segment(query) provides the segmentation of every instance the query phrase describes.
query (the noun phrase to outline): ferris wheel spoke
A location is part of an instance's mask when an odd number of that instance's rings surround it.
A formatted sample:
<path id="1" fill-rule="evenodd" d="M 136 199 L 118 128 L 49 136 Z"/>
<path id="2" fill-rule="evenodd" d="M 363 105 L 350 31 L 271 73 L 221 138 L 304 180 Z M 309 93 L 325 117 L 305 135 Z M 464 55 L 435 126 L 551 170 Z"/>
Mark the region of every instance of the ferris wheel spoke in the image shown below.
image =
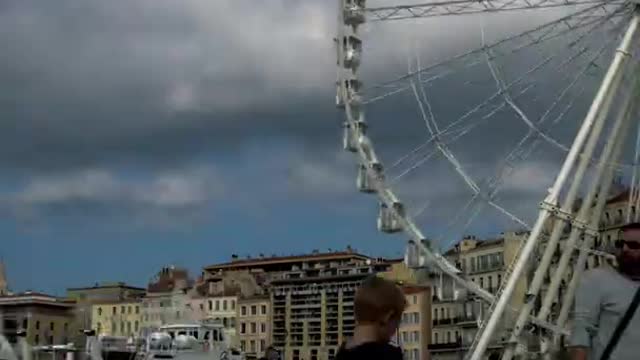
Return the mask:
<path id="1" fill-rule="evenodd" d="M 457 225 L 459 221 L 469 208 L 472 208 L 471 214 L 467 218 L 467 220 L 458 233 L 464 233 L 489 201 L 494 201 L 498 196 L 505 179 L 513 172 L 520 162 L 525 161 L 530 153 L 539 144 L 536 142 L 532 143 L 528 149 L 525 149 L 525 144 L 530 143 L 531 138 L 536 139 L 537 133 L 530 129 L 528 133 L 518 143 L 505 159 L 501 168 L 496 175 L 488 180 L 489 184 L 485 201 L 479 201 L 483 199 L 475 194 L 463 208 L 459 210 L 452 222 L 448 224 L 446 233 L 450 232 L 453 227 Z M 555 101 L 542 116 L 538 122 L 538 125 L 542 125 L 546 120 L 551 112 L 578 82 L 579 80 L 583 78 L 590 64 L 603 54 L 605 46 L 602 46 L 595 56 L 591 57 L 586 65 L 574 78 L 567 87 L 565 87 Z M 572 107 L 576 99 L 584 92 L 584 86 L 570 101 L 566 109 L 551 124 L 555 124 L 560 121 L 562 115 Z M 522 221 L 516 221 L 527 228 L 531 227 Z M 447 245 L 451 245 L 450 241 Z"/>
<path id="2" fill-rule="evenodd" d="M 605 0 L 539 0 L 535 1 L 511 0 L 487 0 L 483 1 L 471 0 L 454 0 L 450 1 L 438 1 L 412 5 L 399 5 L 367 8 L 363 9 L 364 13 L 368 16 L 370 21 L 384 21 L 435 17 L 484 13 L 491 13 L 520 10 L 534 10 L 547 8 L 568 7 L 572 7 L 584 5 L 610 3 Z"/>
<path id="3" fill-rule="evenodd" d="M 390 170 L 394 169 L 408 160 L 414 158 L 418 155 L 420 159 L 390 181 L 394 183 L 418 168 L 433 157 L 437 151 L 432 150 L 424 156 L 419 153 L 435 141 L 435 137 L 432 136 L 391 165 Z M 553 109 L 559 104 L 561 99 L 574 87 L 576 83 L 586 75 L 589 68 L 601 57 L 605 49 L 604 44 L 594 55 L 588 58 L 586 63 L 582 67 L 583 69 L 572 79 L 569 72 L 562 72 L 561 82 L 569 81 L 569 85 L 562 91 L 555 104 L 549 107 L 541 119 L 544 122 Z M 455 128 L 450 126 L 441 132 L 442 137 L 452 136 L 450 140 L 443 140 L 448 144 L 452 144 L 467 134 L 472 130 L 504 108 L 506 104 L 503 101 L 501 104 L 493 108 L 490 112 L 464 127 Z M 580 92 L 572 97 L 568 104 L 563 110 L 552 122 L 553 125 L 557 124 L 573 106 L 575 102 L 584 91 L 584 87 Z M 513 157 L 519 151 L 525 151 L 521 148 L 527 140 L 532 136 L 536 140 L 536 144 L 533 148 L 538 145 L 537 139 L 533 131 L 529 135 L 522 139 L 518 146 L 508 155 L 505 161 L 514 160 Z M 528 91 L 539 84 L 535 82 L 528 85 L 513 97 L 518 98 L 525 95 Z M 560 70 L 570 62 L 565 60 L 558 68 Z M 576 61 L 577 56 L 571 56 L 571 62 Z M 495 183 L 496 179 L 494 178 L 489 184 Z M 579 54 L 586 54 L 581 49 Z"/>

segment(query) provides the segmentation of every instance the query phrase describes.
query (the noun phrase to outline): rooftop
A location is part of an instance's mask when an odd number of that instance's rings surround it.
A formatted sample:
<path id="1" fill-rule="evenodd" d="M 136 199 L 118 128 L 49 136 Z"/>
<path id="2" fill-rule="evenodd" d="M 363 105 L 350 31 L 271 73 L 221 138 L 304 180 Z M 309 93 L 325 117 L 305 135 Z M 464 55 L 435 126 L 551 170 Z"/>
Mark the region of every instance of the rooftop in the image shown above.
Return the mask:
<path id="1" fill-rule="evenodd" d="M 58 298 L 47 294 L 35 292 L 27 291 L 28 292 L 14 294 L 10 295 L 0 296 L 0 305 L 50 305 L 68 308 L 74 306 L 74 303 L 61 298 Z"/>
<path id="2" fill-rule="evenodd" d="M 142 291 L 146 290 L 143 288 L 128 285 L 123 282 L 109 282 L 107 283 L 100 283 L 102 284 L 96 283 L 95 285 L 87 287 L 82 287 L 68 288 L 67 291 L 78 291 L 89 290 L 110 289 L 119 288 L 131 290 Z"/>
<path id="3" fill-rule="evenodd" d="M 249 267 L 257 267 L 267 265 L 284 264 L 302 261 L 317 261 L 336 260 L 354 258 L 365 260 L 370 258 L 368 256 L 358 253 L 349 248 L 345 251 L 316 253 L 300 255 L 282 256 L 263 257 L 243 259 L 234 259 L 230 262 L 216 264 L 210 265 L 205 267 L 205 270 L 218 270 L 238 268 Z"/>

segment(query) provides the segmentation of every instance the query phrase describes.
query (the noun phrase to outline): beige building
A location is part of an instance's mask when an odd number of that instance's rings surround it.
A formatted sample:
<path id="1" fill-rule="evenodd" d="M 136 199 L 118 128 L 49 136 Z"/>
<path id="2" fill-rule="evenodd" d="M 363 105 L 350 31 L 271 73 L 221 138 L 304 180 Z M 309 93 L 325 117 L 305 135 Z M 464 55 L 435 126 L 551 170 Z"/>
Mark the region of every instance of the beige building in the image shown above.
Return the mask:
<path id="1" fill-rule="evenodd" d="M 93 304 L 98 303 L 130 300 L 139 298 L 145 294 L 145 289 L 128 285 L 123 282 L 113 282 L 111 283 L 97 283 L 93 286 L 71 288 L 67 289 L 67 298 L 75 301 L 76 305 L 74 309 L 75 321 L 74 326 L 79 329 L 87 329 L 91 328 L 93 321 L 92 317 L 93 311 Z M 85 344 L 85 338 L 82 332 L 78 331 L 73 336 L 75 344 L 82 348 Z"/>
<path id="2" fill-rule="evenodd" d="M 271 345 L 271 308 L 269 296 L 257 296 L 240 300 L 238 301 L 237 316 L 238 320 L 237 329 L 240 347 L 246 354 L 247 358 L 259 358 L 263 356 L 267 347 Z"/>
<path id="3" fill-rule="evenodd" d="M 0 311 L 3 315 L 4 321 L 4 331 L 11 343 L 17 343 L 15 333 L 20 330 L 25 330 L 27 342 L 32 345 L 39 345 L 66 344 L 73 341 L 73 335 L 78 332 L 74 320 L 74 303 L 47 295 L 33 292 L 27 292 L 19 294 L 0 296 Z"/>
<path id="4" fill-rule="evenodd" d="M 487 309 L 487 304 L 478 299 L 475 295 L 468 294 L 457 286 L 449 279 L 444 276 L 433 276 L 433 288 L 432 319 L 433 324 L 432 337 L 429 349 L 432 359 L 436 360 L 463 359 L 476 335 L 478 321 L 484 316 Z M 517 254 L 521 242 L 525 240 L 529 233 L 523 232 L 508 232 L 496 239 L 480 240 L 473 237 L 467 237 L 445 254 L 448 259 L 463 271 L 464 276 L 490 292 L 496 293 L 503 279 L 505 264 L 509 264 Z M 510 305 L 515 308 L 521 307 L 528 284 L 526 276 L 517 285 Z M 495 343 L 490 344 L 488 356 L 500 351 L 505 336 L 503 327 L 501 334 Z M 505 313 L 503 324 L 510 324 L 515 320 L 512 312 Z"/>
<path id="5" fill-rule="evenodd" d="M 405 360 L 430 360 L 428 348 L 431 341 L 431 329 L 432 325 L 431 312 L 431 306 L 432 296 L 430 287 L 412 286 L 402 286 L 406 297 L 407 305 L 402 317 L 402 321 L 398 330 L 398 344 L 400 344 L 403 350 Z"/>
<path id="6" fill-rule="evenodd" d="M 136 301 L 120 301 L 99 303 L 92 306 L 92 327 L 98 335 L 103 335 L 129 337 L 141 337 L 142 313 L 141 309 L 142 305 L 141 299 Z"/>

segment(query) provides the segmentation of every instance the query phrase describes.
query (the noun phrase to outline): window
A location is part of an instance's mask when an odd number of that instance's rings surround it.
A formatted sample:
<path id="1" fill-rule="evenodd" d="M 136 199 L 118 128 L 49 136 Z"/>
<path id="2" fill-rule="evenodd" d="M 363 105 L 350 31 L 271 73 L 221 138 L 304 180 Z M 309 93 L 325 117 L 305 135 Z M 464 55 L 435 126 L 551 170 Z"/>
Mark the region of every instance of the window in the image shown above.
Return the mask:
<path id="1" fill-rule="evenodd" d="M 414 312 L 416 313 L 413 313 L 413 318 L 414 324 L 418 324 L 420 321 L 420 314 L 418 312 Z"/>
<path id="2" fill-rule="evenodd" d="M 64 323 L 63 327 L 63 331 L 66 333 L 68 330 L 68 323 Z"/>
<path id="3" fill-rule="evenodd" d="M 235 317 L 231 317 L 230 319 L 229 317 L 229 327 L 234 328 L 236 327 L 236 319 Z"/>
<path id="4" fill-rule="evenodd" d="M 100 322 L 97 322 L 97 333 L 99 334 L 101 333 L 101 329 L 102 327 Z"/>
<path id="5" fill-rule="evenodd" d="M 127 322 L 127 334 L 130 335 L 132 331 L 132 326 L 131 322 Z"/>
<path id="6" fill-rule="evenodd" d="M 132 307 L 130 306 L 129 305 L 127 309 L 128 313 L 128 314 L 132 314 Z"/>
<path id="7" fill-rule="evenodd" d="M 413 341 L 415 342 L 419 342 L 419 333 L 418 331 L 414 331 L 413 334 Z"/>
<path id="8" fill-rule="evenodd" d="M 241 328 L 241 334 L 245 334 L 246 332 L 246 323 L 242 322 L 240 325 L 242 326 L 240 326 Z"/>
<path id="9" fill-rule="evenodd" d="M 263 351 L 266 350 L 266 343 L 264 339 L 260 340 L 260 347 L 259 351 Z"/>
<path id="10" fill-rule="evenodd" d="M 441 319 L 445 319 L 445 315 L 444 311 L 445 312 L 444 308 L 441 308 L 440 311 L 440 317 Z"/>
<path id="11" fill-rule="evenodd" d="M 97 312 L 99 316 L 102 316 L 102 308 L 100 307 L 99 306 Z"/>
<path id="12" fill-rule="evenodd" d="M 437 309 L 434 309 L 433 314 L 433 320 L 437 321 L 438 319 L 438 313 Z"/>
<path id="13" fill-rule="evenodd" d="M 123 334 L 125 333 L 125 324 L 126 323 L 122 322 L 120 324 L 120 333 Z"/>
<path id="14" fill-rule="evenodd" d="M 211 311 L 213 309 L 213 305 L 211 300 L 209 300 L 208 303 L 208 309 Z"/>
<path id="15" fill-rule="evenodd" d="M 223 317 L 223 325 L 226 329 L 229 325 L 228 322 L 228 319 L 225 317 L 224 319 Z"/>
<path id="16" fill-rule="evenodd" d="M 417 296 L 415 295 L 413 295 L 412 299 L 412 303 L 415 304 L 417 304 Z"/>
<path id="17" fill-rule="evenodd" d="M 114 334 L 116 333 L 117 327 L 115 322 L 112 322 L 111 327 L 111 333 Z"/>
<path id="18" fill-rule="evenodd" d="M 482 277 L 480 277 L 480 287 L 483 288 L 484 288 L 484 278 Z"/>
<path id="19" fill-rule="evenodd" d="M 502 276 L 503 275 L 499 274 L 497 276 L 497 287 L 499 287 L 501 285 L 502 281 Z"/>
<path id="20" fill-rule="evenodd" d="M 36 345 L 39 344 L 39 335 L 37 334 L 36 333 L 35 338 L 34 340 Z"/>
<path id="21" fill-rule="evenodd" d="M 227 300 L 223 300 L 222 305 L 223 312 L 224 311 L 228 310 L 227 309 L 227 304 L 228 306 Z"/>
<path id="22" fill-rule="evenodd" d="M 54 338 L 52 335 L 48 337 L 48 344 L 52 344 L 50 345 L 54 344 Z"/>
<path id="23" fill-rule="evenodd" d="M 439 338 L 438 333 L 434 333 L 434 344 L 438 344 L 439 342 Z"/>
<path id="24" fill-rule="evenodd" d="M 115 315 L 117 314 L 117 308 L 114 306 L 112 309 L 112 314 Z"/>
<path id="25" fill-rule="evenodd" d="M 235 310 L 236 302 L 236 301 L 232 299 L 231 301 L 230 299 L 230 304 L 231 310 Z"/>
<path id="26" fill-rule="evenodd" d="M 256 351 L 255 346 L 256 344 L 255 340 L 251 340 L 250 343 L 250 352 L 254 352 Z"/>
<path id="27" fill-rule="evenodd" d="M 220 302 L 221 301 L 217 300 L 215 302 L 215 310 L 218 311 L 220 310 Z"/>
<path id="28" fill-rule="evenodd" d="M 241 348 L 242 351 L 246 351 L 246 342 L 245 340 L 241 340 L 240 342 Z"/>
<path id="29" fill-rule="evenodd" d="M 261 325 L 261 333 L 266 333 L 266 323 L 262 322 Z"/>
<path id="30" fill-rule="evenodd" d="M 408 333 L 406 332 L 402 332 L 402 341 L 403 343 L 407 343 L 409 341 L 408 337 Z"/>
<path id="31" fill-rule="evenodd" d="M 420 359 L 419 356 L 419 349 L 413 349 L 412 352 L 412 356 L 414 360 L 418 360 Z"/>
<path id="32" fill-rule="evenodd" d="M 261 305 L 261 313 L 262 315 L 266 315 L 267 313 L 267 306 L 265 305 Z"/>
<path id="33" fill-rule="evenodd" d="M 22 328 L 23 330 L 27 330 L 28 328 L 28 318 L 24 318 L 22 322 Z"/>
<path id="34" fill-rule="evenodd" d="M 455 339 L 453 339 L 457 342 L 459 339 L 459 333 L 456 329 L 455 334 Z"/>
<path id="35" fill-rule="evenodd" d="M 446 343 L 451 343 L 451 332 L 447 331 L 446 336 Z"/>
<path id="36" fill-rule="evenodd" d="M 241 315 L 244 316 L 247 314 L 247 310 L 246 306 L 241 306 Z"/>
<path id="37" fill-rule="evenodd" d="M 199 306 L 201 311 L 205 310 L 204 309 L 204 303 L 200 303 Z"/>
<path id="38" fill-rule="evenodd" d="M 135 314 L 139 314 L 139 310 L 140 310 L 139 306 L 136 305 L 135 308 Z"/>
<path id="39" fill-rule="evenodd" d="M 253 322 L 251 324 L 251 333 L 254 334 L 257 332 L 256 328 L 257 328 L 256 324 L 257 323 Z"/>
<path id="40" fill-rule="evenodd" d="M 125 306 L 121 306 L 121 314 L 125 314 L 126 313 L 126 309 Z"/>
<path id="41" fill-rule="evenodd" d="M 51 331 L 54 331 L 54 322 L 50 322 L 50 327 L 49 327 Z"/>
<path id="42" fill-rule="evenodd" d="M 251 308 L 251 315 L 257 315 L 257 307 L 256 305 L 252 305 Z"/>
<path id="43" fill-rule="evenodd" d="M 493 285 L 492 280 L 493 280 L 492 276 L 489 276 L 488 279 L 488 285 L 489 289 L 493 290 Z"/>
<path id="44" fill-rule="evenodd" d="M 134 331 L 137 333 L 139 330 L 139 322 L 136 320 L 134 324 Z"/>

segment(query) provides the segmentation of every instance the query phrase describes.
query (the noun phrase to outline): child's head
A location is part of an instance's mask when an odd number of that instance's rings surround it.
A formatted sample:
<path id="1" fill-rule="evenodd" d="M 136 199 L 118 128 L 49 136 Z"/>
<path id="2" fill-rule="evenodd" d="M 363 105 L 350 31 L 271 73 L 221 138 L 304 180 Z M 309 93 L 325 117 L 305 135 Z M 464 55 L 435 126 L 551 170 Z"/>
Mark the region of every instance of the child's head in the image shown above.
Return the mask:
<path id="1" fill-rule="evenodd" d="M 355 298 L 355 317 L 358 326 L 369 325 L 375 326 L 377 334 L 378 340 L 383 341 L 389 341 L 396 331 L 399 325 L 402 314 L 406 306 L 406 302 L 405 297 L 401 289 L 393 282 L 374 276 L 372 276 L 363 282 L 363 283 L 356 293 Z"/>

